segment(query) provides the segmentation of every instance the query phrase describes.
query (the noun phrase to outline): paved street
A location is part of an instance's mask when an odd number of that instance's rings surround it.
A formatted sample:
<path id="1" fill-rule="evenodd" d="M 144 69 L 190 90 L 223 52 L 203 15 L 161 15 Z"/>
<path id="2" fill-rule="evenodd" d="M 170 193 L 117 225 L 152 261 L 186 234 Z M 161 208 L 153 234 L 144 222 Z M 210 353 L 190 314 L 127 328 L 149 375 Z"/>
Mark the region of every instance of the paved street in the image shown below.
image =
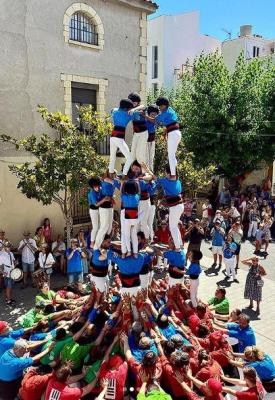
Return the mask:
<path id="1" fill-rule="evenodd" d="M 269 250 L 269 257 L 260 263 L 266 268 L 267 274 L 263 291 L 263 301 L 261 309 L 262 311 L 259 318 L 253 311 L 245 308 L 248 304 L 248 301 L 243 299 L 243 293 L 245 280 L 247 272 L 247 267 L 241 265 L 238 274 L 239 284 L 234 283 L 227 288 L 228 282 L 223 280 L 224 276 L 221 269 L 218 276 L 215 275 L 209 276 L 202 274 L 199 290 L 199 295 L 202 299 L 206 300 L 213 295 L 217 282 L 226 287 L 231 308 L 237 307 L 242 309 L 252 318 L 252 325 L 255 330 L 257 337 L 257 343 L 264 348 L 264 350 L 275 358 L 275 311 L 274 307 L 275 301 L 275 267 L 274 263 L 275 255 L 275 244 L 271 243 Z M 20 284 L 16 284 L 14 292 L 14 297 L 17 301 L 17 307 L 11 310 L 6 307 L 2 295 L 0 301 L 0 318 L 9 321 L 14 325 L 17 318 L 33 306 L 36 289 L 30 288 L 20 290 Z M 209 251 L 210 244 L 204 243 L 202 249 L 205 256 L 202 261 L 202 265 L 204 269 L 210 267 L 212 263 L 212 257 L 210 249 Z M 253 253 L 253 246 L 247 241 L 242 247 L 241 259 L 251 257 Z M 52 287 L 59 287 L 64 282 L 64 278 L 59 275 L 55 275 L 52 280 Z"/>

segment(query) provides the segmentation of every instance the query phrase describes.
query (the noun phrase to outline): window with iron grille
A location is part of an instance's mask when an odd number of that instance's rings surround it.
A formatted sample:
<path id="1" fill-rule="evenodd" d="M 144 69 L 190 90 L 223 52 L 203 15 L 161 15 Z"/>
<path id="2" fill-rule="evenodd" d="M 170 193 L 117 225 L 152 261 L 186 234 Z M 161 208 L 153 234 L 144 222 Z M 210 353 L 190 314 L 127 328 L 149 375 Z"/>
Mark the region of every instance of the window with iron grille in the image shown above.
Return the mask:
<path id="1" fill-rule="evenodd" d="M 152 79 L 154 79 L 158 78 L 158 46 L 152 46 Z"/>
<path id="2" fill-rule="evenodd" d="M 75 12 L 72 16 L 70 20 L 70 40 L 72 40 L 93 45 L 98 46 L 98 35 L 96 30 L 96 26 L 91 18 L 84 13 L 80 12 Z"/>

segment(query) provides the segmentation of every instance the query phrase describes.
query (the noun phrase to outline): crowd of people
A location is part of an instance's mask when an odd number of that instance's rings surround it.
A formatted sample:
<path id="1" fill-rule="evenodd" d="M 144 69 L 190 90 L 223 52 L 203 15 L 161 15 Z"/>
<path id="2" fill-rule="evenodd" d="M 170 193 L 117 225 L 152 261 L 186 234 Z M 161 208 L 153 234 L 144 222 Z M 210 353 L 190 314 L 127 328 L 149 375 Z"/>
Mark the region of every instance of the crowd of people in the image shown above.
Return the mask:
<path id="1" fill-rule="evenodd" d="M 256 241 L 256 254 L 261 251 L 261 244 L 270 240 L 272 216 L 261 195 L 238 196 L 225 189 L 214 197 L 214 189 L 202 208 L 202 219 L 193 216 L 194 202 L 185 196 L 182 183 L 177 174 L 176 150 L 181 138 L 177 116 L 166 98 L 160 96 L 155 105 L 144 108 L 138 94 L 132 92 L 127 99 L 121 100 L 120 107 L 112 111 L 114 127 L 110 141 L 111 154 L 109 167 L 103 177 L 90 177 L 88 199 L 92 229 L 87 233 L 82 229 L 67 245 L 60 234 L 53 242 L 51 223 L 47 217 L 32 239 L 30 232 L 25 231 L 17 249 L 21 256 L 23 275 L 22 289 L 26 288 L 30 280 L 38 289 L 33 308 L 19 318 L 20 329 L 13 330 L 7 322 L 0 320 L 0 400 L 41 400 L 114 399 L 158 399 L 221 400 L 227 398 L 258 400 L 274 390 L 275 366 L 270 356 L 257 346 L 255 335 L 248 316 L 237 309 L 232 310 L 224 288 L 218 287 L 210 300 L 200 299 L 198 293 L 202 257 L 201 246 L 202 240 L 211 240 L 213 259 L 212 269 L 219 270 L 224 262 L 228 277 L 238 284 L 237 275 L 241 245 L 244 235 L 245 213 L 249 214 L 248 238 Z M 256 300 L 259 314 L 264 270 L 256 256 L 241 262 L 250 267 L 244 294 L 250 301 L 250 308 Z M 7 304 L 13 306 L 11 273 L 17 267 L 11 244 L 6 238 L 4 232 L 0 232 L 0 263 L 3 267 Z M 154 151 L 155 129 L 158 124 L 164 125 L 167 138 L 168 160 L 165 176 L 159 177 L 154 174 Z M 56 266 L 68 277 L 66 285 L 54 290 L 50 289 L 54 279 L 51 275 Z M 124 154 L 126 160 L 121 176 L 114 169 L 117 149 Z M 125 131 L 129 121 L 133 122 L 133 140 L 131 153 L 125 141 Z M 118 220 L 114 219 L 114 198 L 116 194 L 121 206 Z M 265 224 L 264 234 L 260 245 L 258 231 Z M 255 225 L 252 213 L 259 215 Z M 187 251 L 183 250 L 185 241 L 189 241 Z"/>

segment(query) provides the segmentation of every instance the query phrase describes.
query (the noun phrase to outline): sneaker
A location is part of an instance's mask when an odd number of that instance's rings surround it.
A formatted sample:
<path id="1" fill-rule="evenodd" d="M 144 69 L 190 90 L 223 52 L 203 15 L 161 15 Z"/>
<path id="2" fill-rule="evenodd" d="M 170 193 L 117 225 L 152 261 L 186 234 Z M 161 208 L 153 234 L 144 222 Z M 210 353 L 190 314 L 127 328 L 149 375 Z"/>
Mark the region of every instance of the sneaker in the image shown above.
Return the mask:
<path id="1" fill-rule="evenodd" d="M 219 264 L 218 266 L 219 270 L 222 266 L 222 264 Z"/>
<path id="2" fill-rule="evenodd" d="M 238 283 L 240 282 L 235 278 L 233 281 L 233 282 Z"/>
<path id="3" fill-rule="evenodd" d="M 218 265 L 215 263 L 213 263 L 211 267 L 212 268 L 214 268 Z"/>

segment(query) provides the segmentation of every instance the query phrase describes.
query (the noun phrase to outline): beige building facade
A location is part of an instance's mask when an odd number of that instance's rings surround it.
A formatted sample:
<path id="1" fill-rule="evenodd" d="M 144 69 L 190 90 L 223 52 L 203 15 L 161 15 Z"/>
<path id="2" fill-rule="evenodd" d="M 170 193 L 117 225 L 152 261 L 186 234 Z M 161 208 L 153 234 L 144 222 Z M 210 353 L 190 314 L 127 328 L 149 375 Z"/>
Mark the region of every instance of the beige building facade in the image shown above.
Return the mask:
<path id="1" fill-rule="evenodd" d="M 43 104 L 51 111 L 61 110 L 76 120 L 76 104 L 93 104 L 96 109 L 102 113 L 107 112 L 117 105 L 120 99 L 127 96 L 132 91 L 138 91 L 144 98 L 146 93 L 147 33 L 147 16 L 156 10 L 156 4 L 148 0 L 86 0 L 82 2 L 74 2 L 70 0 L 12 0 L 1 0 L 0 22 L 1 26 L 0 46 L 1 52 L 0 75 L 0 132 L 21 138 L 29 134 L 39 135 L 48 129 L 36 110 L 37 104 Z M 64 223 L 58 207 L 54 205 L 46 207 L 33 200 L 26 199 L 17 188 L 17 179 L 9 173 L 8 165 L 15 163 L 20 163 L 30 159 L 28 155 L 15 152 L 9 145 L 0 143 L 0 227 L 6 231 L 7 236 L 16 244 L 25 228 L 29 229 L 33 232 L 46 216 L 51 219 L 55 234 L 63 231 Z M 108 142 L 103 147 L 102 154 L 108 155 Z"/>

